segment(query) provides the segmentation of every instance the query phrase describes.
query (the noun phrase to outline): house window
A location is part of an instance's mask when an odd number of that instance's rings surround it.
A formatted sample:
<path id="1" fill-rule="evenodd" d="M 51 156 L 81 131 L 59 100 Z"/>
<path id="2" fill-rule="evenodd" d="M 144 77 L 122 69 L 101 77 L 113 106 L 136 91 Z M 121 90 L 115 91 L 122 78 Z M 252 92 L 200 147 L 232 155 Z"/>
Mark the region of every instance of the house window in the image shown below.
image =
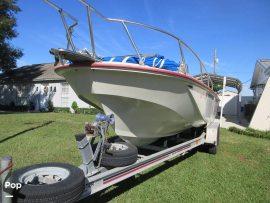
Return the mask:
<path id="1" fill-rule="evenodd" d="M 61 83 L 62 89 L 62 94 L 68 94 L 69 92 L 69 87 L 68 83 Z"/>
<path id="2" fill-rule="evenodd" d="M 61 97 L 61 107 L 69 107 L 68 102 L 68 97 Z"/>
<path id="3" fill-rule="evenodd" d="M 69 99 L 68 97 L 69 91 L 69 87 L 68 83 L 61 83 L 61 91 L 62 89 L 61 94 L 61 106 L 64 107 L 69 107 L 68 104 L 69 106 L 69 101 L 68 103 Z"/>

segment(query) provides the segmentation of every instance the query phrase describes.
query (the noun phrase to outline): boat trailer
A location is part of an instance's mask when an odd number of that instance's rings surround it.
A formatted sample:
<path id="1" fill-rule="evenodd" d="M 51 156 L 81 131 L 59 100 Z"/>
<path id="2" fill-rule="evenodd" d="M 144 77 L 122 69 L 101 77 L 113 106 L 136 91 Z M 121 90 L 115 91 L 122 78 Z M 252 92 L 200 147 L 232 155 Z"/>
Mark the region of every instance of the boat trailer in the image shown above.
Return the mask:
<path id="1" fill-rule="evenodd" d="M 211 154 L 216 154 L 219 141 L 219 120 L 217 119 L 207 126 L 199 130 L 194 130 L 192 134 L 189 134 L 190 139 L 183 139 L 183 136 L 176 135 L 163 140 L 157 144 L 150 145 L 143 147 L 144 149 L 139 149 L 139 152 L 147 150 L 149 154 L 149 149 L 153 152 L 149 156 L 138 152 L 135 163 L 126 166 L 118 167 L 106 167 L 102 166 L 102 157 L 107 150 L 112 147 L 117 147 L 117 142 L 113 143 L 107 142 L 106 135 L 110 124 L 113 125 L 114 119 L 112 115 L 107 116 L 98 114 L 95 122 L 86 125 L 85 129 L 85 133 L 81 134 L 75 135 L 77 146 L 80 152 L 82 159 L 82 163 L 79 167 L 71 166 L 77 170 L 75 175 L 80 176 L 82 184 L 81 188 L 73 202 L 86 198 L 106 188 L 131 177 L 161 163 L 176 157 L 184 155 L 193 149 L 203 145 L 206 146 L 207 152 Z M 49 187 L 54 183 L 59 184 L 65 181 L 66 176 L 64 167 L 60 163 L 55 165 L 49 164 L 41 164 L 36 167 L 32 166 L 28 167 L 28 170 L 19 170 L 15 171 L 11 179 L 11 182 L 19 181 L 23 186 L 16 191 L 15 190 L 12 194 L 8 194 L 3 180 L 2 195 L 2 203 L 8 203 L 13 195 L 15 199 L 22 192 L 24 192 L 22 188 L 28 185 L 38 185 L 38 188 Z M 10 180 L 6 177 L 0 177 L 4 180 Z M 71 191 L 76 190 L 76 188 L 71 189 Z M 170 146 L 169 142 L 174 144 Z M 55 176 L 60 176 L 57 178 L 55 180 Z M 30 189 L 34 192 L 33 187 Z M 98 138 L 98 142 L 94 141 Z M 15 179 L 17 175 L 19 178 Z M 47 196 L 46 198 L 51 198 Z"/>
<path id="2" fill-rule="evenodd" d="M 206 150 L 211 154 L 217 154 L 217 147 L 219 143 L 219 120 L 215 119 L 211 124 L 207 126 L 205 130 L 202 130 L 201 134 L 193 139 L 183 141 L 179 135 L 169 138 L 175 142 L 182 142 L 174 146 L 169 147 L 165 145 L 167 145 L 168 139 L 165 139 L 161 145 L 163 146 L 149 145 L 141 148 L 146 149 L 150 149 L 157 152 L 150 155 L 138 154 L 138 160 L 133 164 L 128 166 L 122 167 L 118 167 L 108 170 L 102 167 L 96 167 L 93 162 L 95 158 L 92 153 L 88 154 L 92 149 L 90 144 L 88 144 L 86 136 L 82 137 L 80 135 L 76 137 L 78 146 L 84 161 L 87 156 L 88 160 L 81 165 L 80 168 L 84 168 L 92 169 L 85 174 L 86 180 L 85 189 L 81 197 L 81 199 L 85 198 L 97 192 L 135 175 L 154 166 L 178 156 L 184 155 L 193 149 L 203 145 L 207 145 Z M 104 124 L 99 132 L 103 138 L 104 136 L 104 132 L 106 132 L 107 124 Z M 194 134 L 198 133 L 194 130 Z M 104 122 L 108 124 L 108 121 Z"/>

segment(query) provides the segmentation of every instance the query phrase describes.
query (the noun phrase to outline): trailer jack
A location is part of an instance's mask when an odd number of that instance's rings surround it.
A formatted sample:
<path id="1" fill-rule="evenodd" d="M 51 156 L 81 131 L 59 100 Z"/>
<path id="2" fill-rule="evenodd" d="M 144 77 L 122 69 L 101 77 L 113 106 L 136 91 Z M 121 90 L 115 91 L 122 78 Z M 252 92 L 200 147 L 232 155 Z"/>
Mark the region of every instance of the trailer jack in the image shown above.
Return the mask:
<path id="1" fill-rule="evenodd" d="M 104 151 L 110 147 L 110 145 L 106 140 L 106 135 L 108 130 L 109 124 L 113 125 L 114 123 L 114 116 L 112 115 L 106 116 L 102 114 L 97 114 L 96 117 L 96 121 L 90 124 L 88 122 L 85 126 L 85 133 L 83 134 L 79 134 L 75 135 L 76 142 L 82 158 L 83 163 L 79 166 L 83 171 L 85 175 L 89 175 L 91 176 L 101 171 L 103 167 L 100 167 L 102 156 Z M 96 138 L 98 138 L 98 142 L 95 147 L 95 150 L 93 150 L 95 143 Z"/>

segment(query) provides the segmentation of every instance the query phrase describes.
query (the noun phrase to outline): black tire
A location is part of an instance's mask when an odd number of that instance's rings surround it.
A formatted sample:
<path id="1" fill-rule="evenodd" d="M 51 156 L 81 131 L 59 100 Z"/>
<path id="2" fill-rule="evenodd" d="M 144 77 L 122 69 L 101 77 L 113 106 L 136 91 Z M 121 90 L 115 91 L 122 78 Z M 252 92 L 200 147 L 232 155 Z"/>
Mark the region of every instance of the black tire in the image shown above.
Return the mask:
<path id="1" fill-rule="evenodd" d="M 218 127 L 217 138 L 216 144 L 210 144 L 206 145 L 206 149 L 207 153 L 215 155 L 215 153 L 216 155 L 218 151 L 218 147 L 220 142 L 220 127 Z"/>
<path id="2" fill-rule="evenodd" d="M 208 152 L 209 154 L 213 154 L 213 155 L 217 154 L 217 145 L 212 145 L 208 146 Z"/>
<path id="3" fill-rule="evenodd" d="M 73 166 L 69 164 L 59 163 L 44 163 L 42 164 L 38 164 L 26 167 L 18 170 L 13 173 L 11 178 L 13 183 L 22 183 L 22 188 L 18 191 L 13 190 L 14 199 L 13 197 L 13 202 L 24 203 L 68 203 L 76 202 L 80 197 L 84 189 L 85 183 L 85 177 L 83 171 L 77 167 Z M 46 167 L 54 167 L 67 170 L 69 173 L 66 178 L 58 182 L 51 184 L 41 184 L 43 185 L 27 184 L 23 183 L 20 179 L 22 177 L 28 172 L 33 170 L 40 169 L 44 168 L 44 172 L 46 169 Z"/>
<path id="4" fill-rule="evenodd" d="M 115 150 L 111 148 L 106 150 L 103 154 L 102 156 L 101 163 L 102 166 L 113 167 L 120 167 L 130 165 L 136 162 L 137 160 L 138 152 L 137 147 L 131 144 L 124 142 L 118 142 L 115 144 L 121 144 L 126 146 L 127 148 L 123 150 Z"/>

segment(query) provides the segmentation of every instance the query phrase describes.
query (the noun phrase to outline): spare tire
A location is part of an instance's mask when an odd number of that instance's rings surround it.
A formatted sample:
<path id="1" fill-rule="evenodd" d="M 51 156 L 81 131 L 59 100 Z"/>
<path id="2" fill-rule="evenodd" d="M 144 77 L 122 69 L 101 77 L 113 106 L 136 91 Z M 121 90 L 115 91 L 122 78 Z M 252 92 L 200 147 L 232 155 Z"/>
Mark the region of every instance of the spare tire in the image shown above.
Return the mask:
<path id="1" fill-rule="evenodd" d="M 138 152 L 137 147 L 129 143 L 123 142 L 117 142 L 113 143 L 110 143 L 110 145 L 108 149 L 102 154 L 101 164 L 102 166 L 113 167 L 120 167 L 130 165 L 136 162 L 137 160 Z"/>
<path id="2" fill-rule="evenodd" d="M 73 166 L 69 164 L 59 163 L 44 163 L 42 164 L 38 164 L 26 167 L 18 170 L 13 173 L 11 178 L 13 183 L 21 183 L 22 187 L 17 191 L 13 190 L 14 198 L 13 202 L 24 203 L 47 203 L 51 202 L 68 203 L 76 202 L 80 197 L 84 189 L 85 183 L 85 179 L 83 171 L 77 167 Z"/>

